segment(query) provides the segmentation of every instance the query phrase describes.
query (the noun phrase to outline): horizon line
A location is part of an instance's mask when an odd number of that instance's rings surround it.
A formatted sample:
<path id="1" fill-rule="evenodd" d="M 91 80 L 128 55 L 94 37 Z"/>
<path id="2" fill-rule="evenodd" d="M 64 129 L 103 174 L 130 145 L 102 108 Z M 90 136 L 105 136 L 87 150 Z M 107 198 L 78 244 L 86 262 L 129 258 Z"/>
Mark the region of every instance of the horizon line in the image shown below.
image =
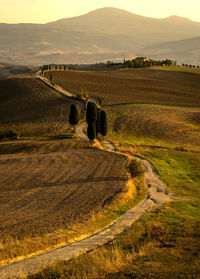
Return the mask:
<path id="1" fill-rule="evenodd" d="M 171 17 L 175 17 L 185 19 L 191 21 L 195 23 L 200 23 L 200 21 L 196 21 L 191 19 L 191 18 L 186 17 L 177 15 L 170 15 L 166 17 L 161 18 L 157 17 L 153 17 L 137 14 L 136 14 L 132 12 L 127 10 L 114 7 L 101 7 L 103 8 L 98 8 L 94 10 L 92 10 L 83 14 L 78 15 L 76 16 L 60 18 L 53 20 L 52 18 L 52 21 L 48 21 L 44 23 L 22 22 L 1 22 L 0 20 L 0 24 L 7 24 L 11 25 L 24 24 L 41 25 L 43 25 L 54 22 L 61 20 L 68 19 L 76 18 L 79 17 L 84 16 L 96 11 L 106 9 L 111 9 L 120 10 L 131 14 L 134 15 L 146 18 L 158 20 L 162 20 L 169 19 Z"/>

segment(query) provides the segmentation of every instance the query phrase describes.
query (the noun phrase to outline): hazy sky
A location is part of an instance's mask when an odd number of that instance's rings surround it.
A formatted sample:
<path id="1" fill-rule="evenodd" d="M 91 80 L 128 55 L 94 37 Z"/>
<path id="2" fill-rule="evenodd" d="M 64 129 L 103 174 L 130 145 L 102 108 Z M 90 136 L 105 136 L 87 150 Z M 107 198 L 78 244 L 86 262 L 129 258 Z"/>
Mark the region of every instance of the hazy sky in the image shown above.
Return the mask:
<path id="1" fill-rule="evenodd" d="M 126 10 L 136 14 L 158 18 L 163 18 L 172 15 L 177 15 L 189 18 L 195 21 L 200 21 L 200 0 L 0 0 L 0 22 L 15 23 L 27 22 L 36 23 L 44 23 L 63 18 L 77 16 L 102 7 L 114 7 Z"/>

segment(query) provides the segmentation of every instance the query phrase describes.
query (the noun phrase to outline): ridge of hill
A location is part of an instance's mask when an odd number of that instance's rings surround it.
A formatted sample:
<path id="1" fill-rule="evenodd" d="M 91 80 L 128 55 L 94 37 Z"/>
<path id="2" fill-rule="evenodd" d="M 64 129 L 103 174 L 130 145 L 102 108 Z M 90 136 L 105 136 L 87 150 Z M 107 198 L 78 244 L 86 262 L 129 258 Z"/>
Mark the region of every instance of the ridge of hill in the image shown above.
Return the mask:
<path id="1" fill-rule="evenodd" d="M 0 33 L 1 41 L 0 60 L 5 62 L 37 65 L 35 64 L 58 63 L 91 63 L 110 60 L 123 59 L 123 57 L 134 56 L 143 49 L 149 46 L 170 41 L 181 40 L 193 37 L 199 36 L 200 32 L 200 23 L 191 21 L 191 20 L 175 16 L 162 19 L 158 19 L 141 16 L 122 10 L 114 8 L 102 8 L 80 16 L 63 19 L 45 24 L 8 24 L 0 23 Z M 192 53 L 190 59 L 194 59 Z"/>
<path id="2" fill-rule="evenodd" d="M 169 59 L 173 59 L 176 57 L 180 62 L 181 63 L 185 63 L 189 64 L 193 63 L 196 65 L 200 64 L 200 47 L 199 49 L 200 41 L 200 36 L 196 37 L 182 40 L 172 41 L 162 43 L 153 45 L 147 48 L 143 49 L 141 53 L 145 53 L 153 58 L 158 59 L 162 58 L 163 57 L 168 57 Z M 191 57 L 195 57 L 192 60 Z"/>

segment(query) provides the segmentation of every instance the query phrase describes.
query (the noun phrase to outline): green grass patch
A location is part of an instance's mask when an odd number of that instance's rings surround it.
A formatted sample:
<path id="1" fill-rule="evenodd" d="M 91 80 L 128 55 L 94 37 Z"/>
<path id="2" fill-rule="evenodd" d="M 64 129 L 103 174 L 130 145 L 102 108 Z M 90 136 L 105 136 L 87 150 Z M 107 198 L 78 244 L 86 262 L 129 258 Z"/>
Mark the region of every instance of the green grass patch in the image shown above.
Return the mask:
<path id="1" fill-rule="evenodd" d="M 172 205 L 170 206 L 177 211 L 176 212 L 182 216 L 184 216 L 188 218 L 197 219 L 200 217 L 200 202 L 196 202 L 188 201 L 189 202 L 184 201 L 181 201 L 170 204 Z"/>
<path id="2" fill-rule="evenodd" d="M 162 140 L 146 137 L 139 136 L 135 136 L 130 134 L 122 133 L 115 132 L 111 130 L 108 130 L 108 133 L 107 138 L 112 141 L 115 141 L 122 144 L 124 143 L 129 144 L 141 146 L 145 145 L 146 146 L 156 146 L 165 148 L 174 148 L 178 146 L 178 145 Z"/>
<path id="3" fill-rule="evenodd" d="M 181 151 L 171 150 L 166 151 L 162 150 L 148 150 L 141 152 L 144 156 L 152 162 L 158 173 L 160 177 L 164 182 L 167 185 L 168 189 L 179 195 L 195 197 L 200 197 L 200 158 L 199 154 Z"/>

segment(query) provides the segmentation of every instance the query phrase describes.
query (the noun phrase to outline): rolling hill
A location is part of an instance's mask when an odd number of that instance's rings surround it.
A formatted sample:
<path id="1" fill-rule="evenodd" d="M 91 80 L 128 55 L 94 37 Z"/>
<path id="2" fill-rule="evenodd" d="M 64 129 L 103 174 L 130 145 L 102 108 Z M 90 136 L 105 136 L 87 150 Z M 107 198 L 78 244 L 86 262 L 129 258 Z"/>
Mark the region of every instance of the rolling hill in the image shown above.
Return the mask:
<path id="1" fill-rule="evenodd" d="M 103 105 L 119 104 L 123 103 L 154 104 L 166 105 L 198 107 L 200 106 L 200 94 L 199 96 L 200 80 L 199 75 L 190 73 L 182 72 L 162 71 L 151 69 L 132 69 L 130 70 L 118 70 L 106 72 L 85 71 L 56 71 L 48 72 L 47 75 L 52 74 L 54 81 L 69 91 L 75 93 L 80 92 L 80 88 L 86 91 L 90 96 L 96 97 L 101 99 Z"/>
<path id="2" fill-rule="evenodd" d="M 30 136 L 64 134 L 69 130 L 68 118 L 70 107 L 72 100 L 62 96 L 54 90 L 49 88 L 39 80 L 33 77 L 24 76 L 22 77 L 12 77 L 0 80 L 0 133 L 5 133 L 11 129 L 16 130 L 23 136 Z M 79 107 L 79 111 L 81 110 L 81 106 L 79 102 L 73 101 Z"/>
<path id="3" fill-rule="evenodd" d="M 197 37 L 181 40 L 166 42 L 154 45 L 150 47 L 143 49 L 141 53 L 146 53 L 147 56 L 151 56 L 152 58 L 159 59 L 165 57 L 167 57 L 171 59 L 176 59 L 181 63 L 189 64 L 193 63 L 196 65 L 200 64 L 200 47 L 199 49 L 200 42 L 200 38 L 199 36 Z"/>
<path id="4" fill-rule="evenodd" d="M 78 17 L 63 19 L 45 24 L 0 24 L 0 38 L 1 42 L 0 57 L 1 61 L 6 62 L 32 65 L 47 63 L 92 63 L 109 59 L 113 60 L 136 55 L 149 46 L 170 41 L 181 40 L 199 36 L 200 30 L 200 23 L 192 21 L 188 19 L 174 16 L 163 19 L 154 19 L 133 14 L 126 11 L 113 8 L 103 8 Z M 193 64 L 194 57 L 192 53 L 189 58 Z M 145 55 L 146 51 L 141 53 Z"/>

